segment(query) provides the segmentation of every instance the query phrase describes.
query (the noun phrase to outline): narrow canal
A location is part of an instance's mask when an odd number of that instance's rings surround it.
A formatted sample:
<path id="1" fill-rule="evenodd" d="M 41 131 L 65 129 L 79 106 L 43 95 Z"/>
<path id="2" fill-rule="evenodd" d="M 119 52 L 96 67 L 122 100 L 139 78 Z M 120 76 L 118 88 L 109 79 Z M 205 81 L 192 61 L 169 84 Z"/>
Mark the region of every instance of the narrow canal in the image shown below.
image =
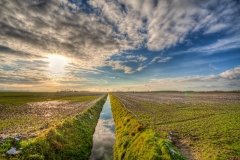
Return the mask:
<path id="1" fill-rule="evenodd" d="M 113 119 L 110 101 L 109 94 L 104 105 L 94 133 L 93 138 L 93 146 L 89 160 L 113 160 L 113 146 L 115 142 L 115 124 Z"/>

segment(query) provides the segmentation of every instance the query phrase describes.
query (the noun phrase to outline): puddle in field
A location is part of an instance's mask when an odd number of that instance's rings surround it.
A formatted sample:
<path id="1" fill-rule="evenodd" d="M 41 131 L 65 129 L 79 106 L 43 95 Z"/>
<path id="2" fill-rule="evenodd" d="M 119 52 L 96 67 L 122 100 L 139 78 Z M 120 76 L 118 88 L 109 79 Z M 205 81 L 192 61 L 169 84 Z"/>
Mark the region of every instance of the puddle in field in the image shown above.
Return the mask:
<path id="1" fill-rule="evenodd" d="M 33 107 L 44 107 L 47 108 L 45 107 L 50 108 L 59 108 L 59 105 L 65 105 L 69 103 L 68 101 L 62 101 L 52 100 L 54 101 L 50 101 L 36 102 L 32 102 L 26 103 L 29 105 Z"/>
<path id="2" fill-rule="evenodd" d="M 112 114 L 110 101 L 109 96 L 108 97 L 104 105 L 94 133 L 93 138 L 93 146 L 89 160 L 113 160 L 113 146 L 115 142 L 115 125 Z"/>

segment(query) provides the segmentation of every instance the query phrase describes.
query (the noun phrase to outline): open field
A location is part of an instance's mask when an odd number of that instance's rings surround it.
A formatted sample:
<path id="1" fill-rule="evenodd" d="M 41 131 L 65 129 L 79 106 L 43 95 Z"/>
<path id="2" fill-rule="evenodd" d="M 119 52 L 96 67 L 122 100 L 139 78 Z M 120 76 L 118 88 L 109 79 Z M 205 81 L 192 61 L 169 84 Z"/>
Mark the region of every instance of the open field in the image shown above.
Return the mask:
<path id="1" fill-rule="evenodd" d="M 75 160 L 84 159 L 82 160 L 88 159 L 91 151 L 92 145 L 92 136 L 104 103 L 105 103 L 106 99 L 106 95 L 90 107 L 81 112 L 67 118 L 63 121 L 55 124 L 47 129 L 37 137 L 33 139 L 29 140 L 18 140 L 10 138 L 2 145 L 0 149 L 7 151 L 10 147 L 14 147 L 20 153 L 14 156 L 3 154 L 0 159 L 7 159 L 14 160 L 16 159 L 23 160 L 27 159 L 42 160 L 46 159 L 51 160 L 61 160 L 70 159 Z"/>
<path id="2" fill-rule="evenodd" d="M 114 119 L 116 125 L 115 129 L 116 133 L 116 142 L 114 146 L 114 160 L 140 160 L 138 159 L 149 160 L 157 159 L 166 160 L 185 160 L 185 158 L 178 149 L 171 144 L 168 140 L 160 137 L 150 128 L 148 128 L 139 122 L 132 114 L 127 111 L 118 99 L 114 96 L 110 94 L 111 103 Z"/>
<path id="3" fill-rule="evenodd" d="M 100 93 L 62 92 L 55 92 L 51 93 L 45 92 L 36 93 L 32 92 L 28 92 L 24 93 L 18 92 L 4 93 L 0 93 L 0 140 L 5 138 L 9 136 L 13 136 L 20 135 L 26 139 L 32 138 L 37 136 L 43 131 L 51 126 L 51 125 L 63 120 L 68 117 L 72 116 L 81 112 L 87 108 L 92 105 L 101 98 L 104 94 Z"/>
<path id="4" fill-rule="evenodd" d="M 187 92 L 186 93 L 180 92 L 157 92 L 153 93 L 113 93 L 119 99 L 129 112 L 130 112 L 144 125 L 155 130 L 161 137 L 170 139 L 182 152 L 188 159 L 206 160 L 207 159 L 221 159 L 225 160 L 229 159 L 240 158 L 240 93 L 217 93 L 213 92 L 209 93 Z"/>
<path id="5" fill-rule="evenodd" d="M 231 160 L 240 159 L 240 93 L 220 92 L 157 92 L 134 93 L 126 92 L 122 93 L 118 92 L 111 95 L 111 102 L 114 119 L 116 125 L 115 129 L 116 133 L 116 142 L 114 146 L 114 159 L 139 159 L 139 157 L 146 159 L 176 159 L 185 159 L 172 144 L 176 146 L 188 160 L 215 160 L 213 159 Z M 50 156 L 54 159 L 80 159 L 78 158 L 87 159 L 90 154 L 92 143 L 92 135 L 106 97 L 104 93 L 59 92 L 55 93 L 0 93 L 0 154 L 4 155 L 12 146 L 18 149 L 22 148 L 21 153 L 10 159 L 51 159 Z"/>

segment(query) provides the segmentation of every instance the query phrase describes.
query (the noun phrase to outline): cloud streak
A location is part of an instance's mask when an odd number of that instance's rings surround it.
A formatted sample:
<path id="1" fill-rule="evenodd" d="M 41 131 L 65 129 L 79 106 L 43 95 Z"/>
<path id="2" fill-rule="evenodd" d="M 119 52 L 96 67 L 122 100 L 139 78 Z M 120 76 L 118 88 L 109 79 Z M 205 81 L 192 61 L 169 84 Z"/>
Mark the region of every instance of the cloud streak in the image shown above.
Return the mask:
<path id="1" fill-rule="evenodd" d="M 167 62 L 173 58 L 171 57 L 166 57 L 164 58 L 160 58 L 162 59 L 158 60 L 159 63 L 163 63 Z"/>
<path id="2" fill-rule="evenodd" d="M 240 78 L 240 67 L 236 67 L 236 68 L 231 69 L 221 73 L 218 75 L 200 76 L 192 76 L 182 77 L 174 78 L 156 79 L 152 79 L 151 78 L 150 83 L 173 83 L 190 82 L 214 82 L 224 80 L 239 80 Z"/>
<path id="3" fill-rule="evenodd" d="M 240 38 L 239 40 L 238 36 L 231 36 L 233 37 L 218 40 L 214 43 L 207 45 L 204 46 L 191 48 L 185 51 L 183 51 L 177 52 L 171 55 L 176 55 L 190 53 L 202 53 L 206 55 L 207 54 L 209 55 L 214 53 L 218 53 L 222 51 L 230 50 L 231 49 L 235 49 L 239 48 L 240 44 Z"/>

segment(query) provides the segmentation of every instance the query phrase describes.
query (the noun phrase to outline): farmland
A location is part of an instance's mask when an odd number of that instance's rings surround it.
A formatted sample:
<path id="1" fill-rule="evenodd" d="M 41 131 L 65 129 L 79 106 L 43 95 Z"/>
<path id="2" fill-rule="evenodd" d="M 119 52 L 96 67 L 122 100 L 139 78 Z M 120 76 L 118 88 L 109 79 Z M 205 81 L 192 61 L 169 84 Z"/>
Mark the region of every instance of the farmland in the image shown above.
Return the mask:
<path id="1" fill-rule="evenodd" d="M 116 99 L 117 98 L 110 94 L 111 103 L 114 119 L 116 126 L 115 131 L 116 129 L 116 138 L 117 136 L 116 142 L 114 146 L 114 160 L 136 160 L 141 159 L 146 160 L 150 159 L 173 160 L 185 160 L 185 157 L 181 154 L 177 148 L 172 145 L 169 141 L 160 137 L 150 128 L 146 127 L 142 124 L 130 113 L 123 107 L 120 101 Z"/>
<path id="2" fill-rule="evenodd" d="M 159 158 L 172 159 L 185 159 L 184 157 L 190 160 L 215 160 L 213 159 L 231 160 L 240 159 L 240 93 L 236 92 L 168 92 L 117 92 L 110 94 L 113 115 L 116 126 L 116 142 L 114 146 L 114 159 L 138 159 L 139 156 L 145 159 Z M 22 148 L 21 153 L 14 158 L 23 159 L 80 159 L 78 158 L 87 159 L 90 154 L 92 143 L 92 136 L 104 103 L 106 99 L 106 94 L 102 93 L 74 92 L 63 92 L 41 93 L 28 92 L 24 93 L 0 93 L 0 154 L 7 156 L 6 153 L 11 147 Z"/>
<path id="3" fill-rule="evenodd" d="M 180 149 L 185 156 L 189 159 L 205 160 L 206 159 L 229 159 L 240 158 L 240 137 L 239 133 L 240 129 L 240 93 L 208 92 L 157 92 L 151 93 L 145 92 L 147 93 L 112 93 L 132 115 L 145 126 L 151 128 L 163 138 L 167 138 Z"/>
<path id="4" fill-rule="evenodd" d="M 11 160 L 15 158 L 23 160 L 28 159 L 33 159 L 64 160 L 69 159 L 73 160 L 77 160 L 81 159 L 83 160 L 88 159 L 89 155 L 90 155 L 93 141 L 93 134 L 101 111 L 104 104 L 106 100 L 106 96 L 102 98 L 90 107 L 80 113 L 76 114 L 76 116 L 70 117 L 59 123 L 51 127 L 45 132 L 41 134 L 36 138 L 28 141 L 21 141 L 19 145 L 22 148 L 21 153 L 14 157 L 10 157 Z"/>
<path id="5" fill-rule="evenodd" d="M 46 93 L 42 92 L 38 93 L 30 92 L 23 93 L 19 92 L 15 92 L 11 93 L 0 93 L 0 134 L 1 140 L 9 136 L 13 136 L 20 135 L 26 139 L 32 138 L 38 135 L 46 129 L 55 124 L 67 118 L 77 114 L 81 112 L 92 105 L 101 98 L 105 94 L 99 93 L 63 92 L 58 92 Z"/>

